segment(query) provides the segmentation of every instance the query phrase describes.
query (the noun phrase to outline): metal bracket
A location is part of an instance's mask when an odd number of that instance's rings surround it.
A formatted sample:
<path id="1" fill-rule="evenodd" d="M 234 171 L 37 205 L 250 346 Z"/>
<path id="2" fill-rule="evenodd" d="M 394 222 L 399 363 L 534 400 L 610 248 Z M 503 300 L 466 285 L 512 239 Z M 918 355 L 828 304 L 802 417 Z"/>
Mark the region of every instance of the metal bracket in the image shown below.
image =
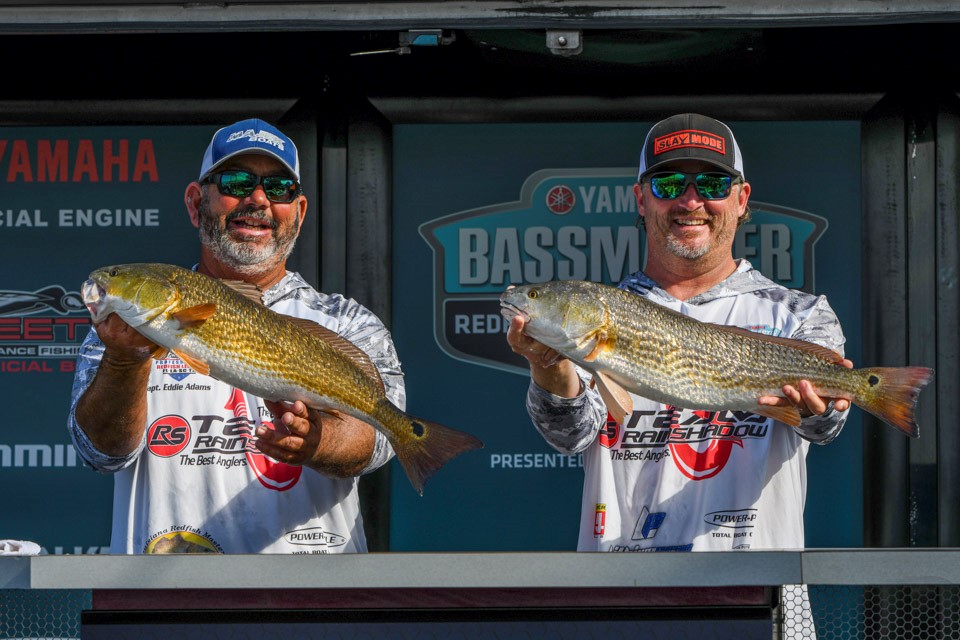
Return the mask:
<path id="1" fill-rule="evenodd" d="M 579 55 L 582 51 L 582 32 L 578 30 L 560 31 L 562 30 L 546 30 L 546 47 L 555 55 L 568 56 Z"/>

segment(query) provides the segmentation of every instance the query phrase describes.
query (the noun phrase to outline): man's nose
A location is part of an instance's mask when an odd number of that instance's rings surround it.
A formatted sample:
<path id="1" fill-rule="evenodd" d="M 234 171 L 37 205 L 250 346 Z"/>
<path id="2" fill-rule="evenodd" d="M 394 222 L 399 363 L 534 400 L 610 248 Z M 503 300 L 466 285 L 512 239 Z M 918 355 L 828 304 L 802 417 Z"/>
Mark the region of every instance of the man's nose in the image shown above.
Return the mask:
<path id="1" fill-rule="evenodd" d="M 262 184 L 257 184 L 254 188 L 252 192 L 245 198 L 251 200 L 261 206 L 270 204 Z"/>
<path id="2" fill-rule="evenodd" d="M 702 197 L 699 193 L 695 185 L 689 184 L 678 199 L 678 204 L 689 210 L 693 210 L 702 207 L 704 199 Z"/>

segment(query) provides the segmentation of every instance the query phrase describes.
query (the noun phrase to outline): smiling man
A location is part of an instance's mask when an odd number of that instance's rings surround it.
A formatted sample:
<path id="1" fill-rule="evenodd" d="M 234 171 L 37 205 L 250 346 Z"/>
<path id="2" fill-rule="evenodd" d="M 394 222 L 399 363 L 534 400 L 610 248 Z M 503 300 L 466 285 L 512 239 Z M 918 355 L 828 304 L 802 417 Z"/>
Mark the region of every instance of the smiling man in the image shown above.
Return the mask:
<path id="1" fill-rule="evenodd" d="M 112 553 L 218 552 L 233 553 L 318 553 L 363 552 L 367 550 L 357 491 L 358 476 L 379 468 L 394 454 L 380 430 L 342 413 L 309 411 L 303 404 L 268 403 L 194 371 L 172 353 L 155 360 L 150 355 L 157 347 L 112 314 L 96 324 L 82 346 L 76 369 L 68 427 L 76 449 L 86 464 L 115 478 Z M 186 187 L 184 199 L 191 222 L 199 229 L 200 255 L 195 270 L 218 279 L 246 282 L 261 289 L 263 304 L 282 314 L 309 319 L 339 334 L 368 354 L 381 375 L 389 399 L 401 409 L 406 405 L 403 378 L 391 336 L 381 321 L 367 309 L 342 295 L 319 293 L 286 266 L 308 208 L 302 191 L 298 151 L 292 140 L 277 128 L 257 118 L 226 126 L 214 134 L 204 154 L 198 179 Z"/>
<path id="2" fill-rule="evenodd" d="M 797 428 L 754 414 L 670 406 L 633 395 L 633 412 L 621 425 L 612 420 L 586 372 L 524 334 L 523 314 L 512 319 L 507 339 L 512 349 L 527 358 L 531 372 L 526 405 L 535 426 L 550 445 L 566 455 L 583 454 L 584 479 L 578 548 L 582 551 L 651 551 L 803 548 L 803 513 L 806 485 L 805 459 L 810 443 L 827 443 L 838 435 L 846 418 L 849 401 L 818 396 L 807 380 L 783 389 L 785 397 L 758 398 L 760 405 L 796 405 L 803 419 Z M 750 185 L 745 179 L 743 159 L 731 129 L 720 121 L 698 114 L 678 114 L 653 125 L 644 142 L 635 193 L 640 223 L 646 229 L 648 253 L 644 269 L 625 278 L 619 287 L 704 322 L 738 326 L 772 335 L 809 341 L 842 353 L 844 339 L 838 320 L 825 298 L 785 288 L 767 279 L 746 260 L 732 257 L 735 230 L 749 218 Z"/>

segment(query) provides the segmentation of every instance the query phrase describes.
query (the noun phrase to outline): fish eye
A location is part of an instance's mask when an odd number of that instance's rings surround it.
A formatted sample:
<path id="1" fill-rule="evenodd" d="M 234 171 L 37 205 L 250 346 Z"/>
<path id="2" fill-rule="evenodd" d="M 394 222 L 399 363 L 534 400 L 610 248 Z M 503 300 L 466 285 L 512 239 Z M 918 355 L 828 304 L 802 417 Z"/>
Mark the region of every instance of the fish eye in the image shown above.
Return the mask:
<path id="1" fill-rule="evenodd" d="M 116 277 L 119 273 L 119 269 L 116 267 L 114 267 L 110 269 L 109 274 L 111 277 Z"/>
<path id="2" fill-rule="evenodd" d="M 528 297 L 532 299 L 534 299 L 538 297 L 540 292 L 536 289 L 530 289 L 528 292 Z"/>

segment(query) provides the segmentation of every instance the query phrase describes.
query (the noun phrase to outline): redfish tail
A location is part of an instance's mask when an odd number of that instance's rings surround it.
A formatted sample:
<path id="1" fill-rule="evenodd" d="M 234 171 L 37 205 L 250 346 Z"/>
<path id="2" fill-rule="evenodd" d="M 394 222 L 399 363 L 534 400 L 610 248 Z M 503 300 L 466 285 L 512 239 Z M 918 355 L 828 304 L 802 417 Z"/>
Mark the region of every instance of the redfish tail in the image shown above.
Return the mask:
<path id="1" fill-rule="evenodd" d="M 907 435 L 914 438 L 919 437 L 919 428 L 913 416 L 920 391 L 933 379 L 934 369 L 923 367 L 899 367 L 862 369 L 872 389 L 867 397 L 857 399 L 856 403 L 862 408 Z"/>
<path id="2" fill-rule="evenodd" d="M 402 442 L 392 442 L 395 453 L 413 487 L 422 495 L 425 483 L 436 471 L 453 458 L 462 453 L 484 447 L 482 441 L 470 434 L 419 418 L 411 417 L 413 437 L 402 438 Z"/>

